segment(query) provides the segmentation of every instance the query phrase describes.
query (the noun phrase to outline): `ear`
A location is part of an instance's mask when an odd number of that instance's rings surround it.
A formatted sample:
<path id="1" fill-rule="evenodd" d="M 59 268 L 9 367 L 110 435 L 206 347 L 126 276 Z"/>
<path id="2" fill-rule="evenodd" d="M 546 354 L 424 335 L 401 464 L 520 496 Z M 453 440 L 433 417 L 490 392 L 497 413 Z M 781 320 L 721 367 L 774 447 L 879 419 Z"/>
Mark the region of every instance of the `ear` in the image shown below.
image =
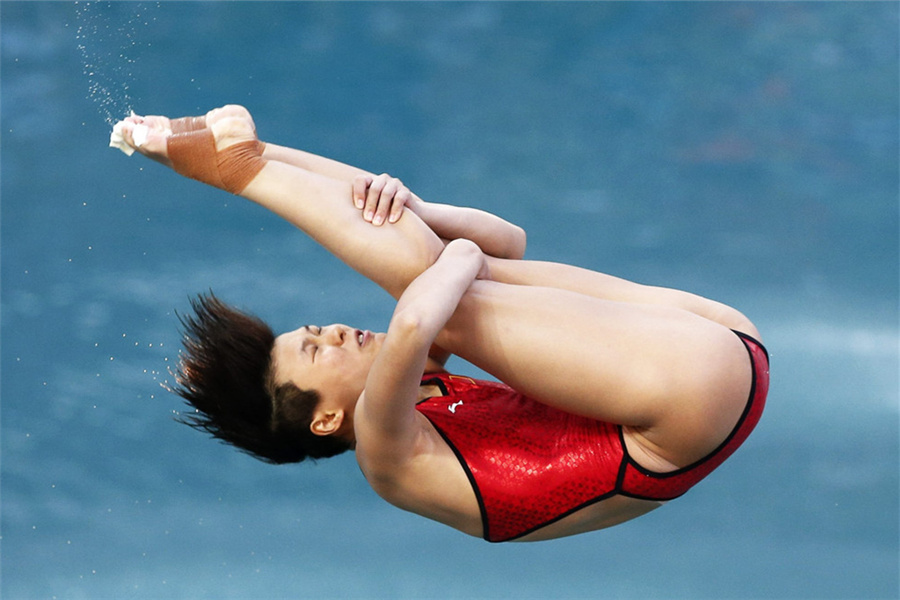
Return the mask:
<path id="1" fill-rule="evenodd" d="M 340 409 L 332 411 L 318 411 L 314 416 L 309 428 L 313 434 L 321 436 L 334 435 L 340 428 L 344 419 L 344 411 Z"/>

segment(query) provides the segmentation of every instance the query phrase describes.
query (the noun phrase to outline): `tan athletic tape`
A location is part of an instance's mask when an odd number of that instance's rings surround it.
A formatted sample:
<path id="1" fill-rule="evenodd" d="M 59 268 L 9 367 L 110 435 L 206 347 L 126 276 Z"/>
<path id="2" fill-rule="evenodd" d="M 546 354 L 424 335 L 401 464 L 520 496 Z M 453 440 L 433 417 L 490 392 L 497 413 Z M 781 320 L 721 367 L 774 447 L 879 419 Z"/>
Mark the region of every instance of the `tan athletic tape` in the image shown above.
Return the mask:
<path id="1" fill-rule="evenodd" d="M 264 166 L 266 161 L 260 157 L 265 145 L 255 140 L 237 143 L 219 152 L 216 151 L 215 140 L 211 130 L 207 128 L 171 135 L 167 141 L 168 156 L 175 171 L 187 177 L 192 178 L 235 194 L 240 194 Z"/>
<path id="2" fill-rule="evenodd" d="M 211 130 L 205 128 L 199 130 L 181 133 L 173 134 L 167 139 L 167 153 L 175 171 L 184 176 L 224 189 L 216 160 L 216 153 L 215 140 Z"/>
<path id="3" fill-rule="evenodd" d="M 206 116 L 196 116 L 194 117 L 184 117 L 170 120 L 171 129 L 173 133 L 183 133 L 200 130 L 206 127 Z"/>
<path id="4" fill-rule="evenodd" d="M 260 157 L 265 146 L 256 140 L 251 140 L 231 145 L 218 153 L 218 170 L 226 189 L 234 194 L 240 194 L 265 165 L 266 161 Z"/>

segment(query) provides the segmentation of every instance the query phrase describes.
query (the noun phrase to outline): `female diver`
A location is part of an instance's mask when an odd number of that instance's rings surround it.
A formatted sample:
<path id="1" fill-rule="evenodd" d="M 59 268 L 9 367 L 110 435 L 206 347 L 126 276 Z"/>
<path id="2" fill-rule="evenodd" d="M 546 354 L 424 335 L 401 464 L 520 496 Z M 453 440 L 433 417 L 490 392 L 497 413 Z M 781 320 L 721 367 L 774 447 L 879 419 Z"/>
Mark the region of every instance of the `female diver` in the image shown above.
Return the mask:
<path id="1" fill-rule="evenodd" d="M 370 173 L 314 154 L 259 141 L 249 111 L 233 104 L 195 118 L 129 117 L 115 128 L 125 144 L 187 176 L 245 197 L 288 220 L 398 300 L 386 333 L 373 333 L 341 325 L 307 326 L 276 336 L 264 323 L 209 296 L 199 297 L 187 319 L 176 389 L 195 409 L 183 420 L 263 460 L 278 463 L 329 456 L 352 449 L 367 481 L 389 503 L 491 541 L 550 539 L 605 528 L 639 516 L 686 492 L 728 457 L 745 440 L 761 416 L 768 387 L 768 358 L 753 324 L 734 308 L 682 291 L 646 286 L 569 265 L 521 260 L 526 240 L 522 229 L 486 212 L 424 202 L 394 178 Z M 467 360 L 503 382 L 485 382 L 448 374 L 442 366 L 451 352 Z"/>

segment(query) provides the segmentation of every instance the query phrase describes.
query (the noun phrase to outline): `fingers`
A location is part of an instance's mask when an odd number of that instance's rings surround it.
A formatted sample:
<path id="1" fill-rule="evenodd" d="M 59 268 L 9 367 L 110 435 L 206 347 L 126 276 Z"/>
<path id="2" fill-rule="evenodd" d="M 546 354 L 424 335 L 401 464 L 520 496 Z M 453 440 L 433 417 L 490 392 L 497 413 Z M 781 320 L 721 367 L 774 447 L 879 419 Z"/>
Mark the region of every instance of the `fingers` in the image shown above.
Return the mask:
<path id="1" fill-rule="evenodd" d="M 354 203 L 357 209 L 363 209 L 365 205 L 368 187 L 372 184 L 373 178 L 366 175 L 357 175 L 352 182 Z"/>
<path id="2" fill-rule="evenodd" d="M 411 192 L 405 187 L 401 181 L 386 174 L 382 174 L 375 177 L 367 176 L 357 176 L 353 182 L 353 196 L 356 207 L 362 209 L 364 219 L 374 225 L 379 226 L 386 222 L 394 223 L 401 217 L 405 204 L 411 200 Z"/>
<path id="3" fill-rule="evenodd" d="M 384 221 L 396 189 L 394 182 L 389 176 L 383 174 L 376 177 L 373 181 L 368 190 L 364 212 L 364 219 L 376 226 L 380 226 Z"/>
<path id="4" fill-rule="evenodd" d="M 411 200 L 411 192 L 404 185 L 397 193 L 391 205 L 390 213 L 388 219 L 389 223 L 396 223 L 400 218 L 406 205 Z"/>

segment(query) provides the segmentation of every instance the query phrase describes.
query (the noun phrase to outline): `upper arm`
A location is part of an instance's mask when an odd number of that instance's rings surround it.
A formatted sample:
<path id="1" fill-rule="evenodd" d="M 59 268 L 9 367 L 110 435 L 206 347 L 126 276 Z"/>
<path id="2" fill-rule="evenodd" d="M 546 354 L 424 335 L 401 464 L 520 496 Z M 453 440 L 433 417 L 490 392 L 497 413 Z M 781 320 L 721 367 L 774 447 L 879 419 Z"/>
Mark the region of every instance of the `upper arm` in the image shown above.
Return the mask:
<path id="1" fill-rule="evenodd" d="M 357 442 L 368 448 L 366 453 L 381 457 L 389 463 L 411 457 L 421 430 L 415 407 L 421 379 L 435 338 L 454 312 L 461 298 L 483 266 L 483 255 L 471 241 L 457 240 L 448 245 L 435 264 L 413 282 L 402 295 L 389 325 L 387 335 L 369 372 L 363 397 L 357 407 L 356 424 Z"/>
<path id="2" fill-rule="evenodd" d="M 421 378 L 433 340 L 422 334 L 418 321 L 413 317 L 400 315 L 392 320 L 387 336 L 367 379 L 364 394 L 357 407 L 355 418 L 355 426 L 358 448 L 364 449 L 360 456 L 364 471 L 377 470 L 381 467 L 392 466 L 412 456 L 420 433 L 415 407 Z"/>

